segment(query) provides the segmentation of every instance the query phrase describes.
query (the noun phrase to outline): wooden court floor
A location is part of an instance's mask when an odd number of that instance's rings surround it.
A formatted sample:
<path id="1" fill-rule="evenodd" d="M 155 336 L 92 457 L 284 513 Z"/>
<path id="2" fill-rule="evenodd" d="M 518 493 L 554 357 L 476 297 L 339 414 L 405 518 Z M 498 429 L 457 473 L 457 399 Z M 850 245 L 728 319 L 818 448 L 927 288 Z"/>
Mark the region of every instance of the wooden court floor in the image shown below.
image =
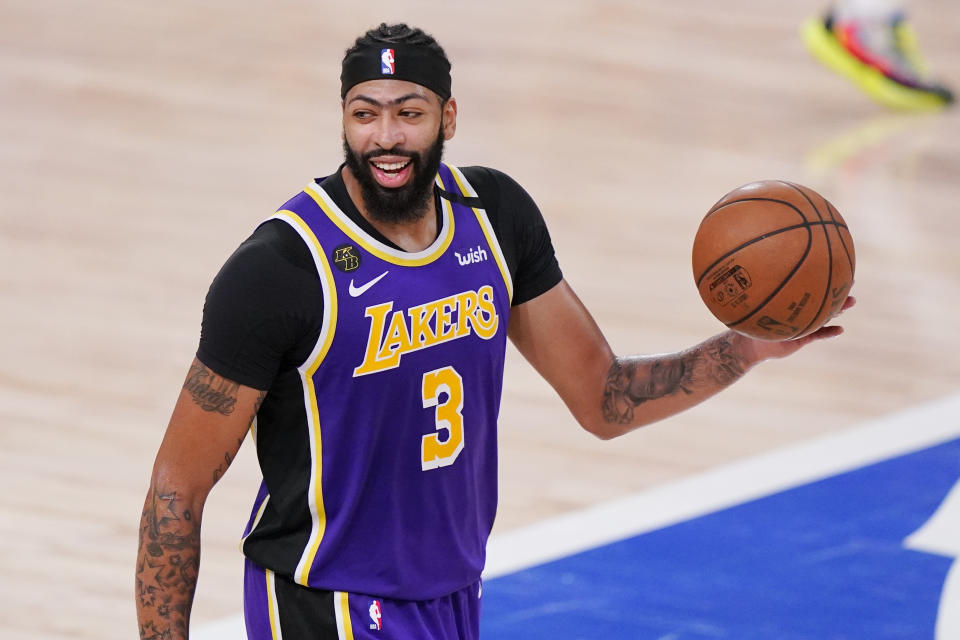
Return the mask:
<path id="1" fill-rule="evenodd" d="M 223 261 L 259 222 L 313 177 L 333 171 L 340 161 L 338 82 L 340 56 L 355 36 L 382 20 L 406 20 L 435 34 L 453 61 L 460 127 L 445 156 L 450 163 L 492 165 L 514 176 L 537 200 L 545 214 L 566 276 L 620 353 L 654 353 L 686 347 L 720 330 L 698 298 L 688 263 L 692 239 L 702 214 L 727 190 L 758 178 L 788 178 L 820 190 L 846 217 L 856 241 L 858 306 L 843 317 L 845 336 L 757 369 L 728 392 L 681 416 L 610 443 L 581 433 L 549 387 L 511 349 L 501 419 L 501 507 L 495 531 L 502 532 L 944 397 L 960 390 L 960 110 L 930 115 L 894 114 L 876 106 L 809 58 L 796 35 L 802 19 L 824 8 L 818 3 L 599 1 L 578 0 L 466 3 L 251 1 L 163 2 L 0 0 L 0 487 L 0 637 L 21 639 L 128 638 L 135 634 L 132 588 L 138 519 L 154 455 L 196 344 L 205 289 Z M 250 442 L 212 494 L 204 517 L 203 562 L 193 621 L 204 622 L 239 611 L 241 565 L 237 542 L 259 479 Z M 960 88 L 960 6 L 947 0 L 911 4 L 920 41 L 939 76 Z"/>

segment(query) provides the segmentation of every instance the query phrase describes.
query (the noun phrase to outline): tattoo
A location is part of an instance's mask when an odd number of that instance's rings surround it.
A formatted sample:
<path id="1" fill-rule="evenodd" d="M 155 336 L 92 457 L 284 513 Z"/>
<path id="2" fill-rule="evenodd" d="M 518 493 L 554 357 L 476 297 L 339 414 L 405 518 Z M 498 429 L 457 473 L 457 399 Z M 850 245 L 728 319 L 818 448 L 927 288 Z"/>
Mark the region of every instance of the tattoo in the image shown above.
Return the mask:
<path id="1" fill-rule="evenodd" d="M 181 501 L 176 492 L 169 492 L 156 487 L 151 490 L 143 511 L 139 535 L 139 550 L 136 568 L 136 595 L 141 624 L 140 629 L 140 640 L 158 640 L 186 636 L 199 565 L 200 537 L 199 527 L 189 509 L 181 508 Z"/>
<path id="2" fill-rule="evenodd" d="M 660 358 L 650 361 L 638 360 L 616 359 L 608 372 L 603 399 L 603 413 L 605 421 L 627 424 L 633 421 L 634 409 L 645 402 L 673 394 L 679 390 L 690 395 L 690 375 L 692 368 L 687 357 L 679 358 Z"/>
<path id="3" fill-rule="evenodd" d="M 213 482 L 216 483 L 223 475 L 227 469 L 230 465 L 233 459 L 229 452 L 224 452 L 224 462 L 217 467 L 213 472 Z M 240 442 L 242 443 L 242 439 Z"/>
<path id="4" fill-rule="evenodd" d="M 267 391 L 259 391 L 259 392 L 254 404 L 251 415 L 248 421 L 248 424 L 251 425 L 256 418 L 260 408 L 267 394 Z"/>
<path id="5" fill-rule="evenodd" d="M 735 351 L 729 338 L 722 337 L 714 341 L 707 342 L 703 349 L 705 357 L 704 364 L 706 368 L 705 375 L 711 381 L 724 386 L 730 385 L 745 374 L 747 369 L 745 360 Z"/>
<path id="6" fill-rule="evenodd" d="M 643 403 L 682 392 L 687 395 L 692 395 L 698 387 L 726 387 L 746 373 L 746 362 L 736 351 L 729 336 L 723 335 L 701 345 L 695 349 L 672 356 L 653 358 L 615 359 L 608 373 L 603 396 L 603 416 L 608 423 L 631 424 L 634 419 L 634 409 Z"/>
<path id="7" fill-rule="evenodd" d="M 232 462 L 234 458 L 229 451 L 225 451 L 223 456 L 224 462 L 217 467 L 213 472 L 213 482 L 217 483 L 227 470 Z M 256 417 L 260 407 L 268 391 L 260 391 L 254 403 L 252 410 L 251 416 L 247 423 L 252 425 L 253 421 Z M 245 436 L 238 438 L 237 444 L 237 451 L 241 447 Z"/>
<path id="8" fill-rule="evenodd" d="M 193 401 L 205 411 L 211 412 L 215 411 L 224 415 L 231 415 L 237 402 L 237 395 L 239 388 L 239 384 L 216 375 L 200 362 L 191 367 L 183 387 L 191 394 Z"/>

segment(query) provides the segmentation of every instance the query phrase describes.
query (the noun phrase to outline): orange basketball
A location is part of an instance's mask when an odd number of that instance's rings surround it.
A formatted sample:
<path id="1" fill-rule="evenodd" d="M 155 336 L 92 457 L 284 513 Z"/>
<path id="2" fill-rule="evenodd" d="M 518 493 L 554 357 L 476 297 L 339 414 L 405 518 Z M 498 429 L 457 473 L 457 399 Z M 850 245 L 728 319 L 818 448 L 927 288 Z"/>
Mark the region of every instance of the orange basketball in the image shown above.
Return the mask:
<path id="1" fill-rule="evenodd" d="M 729 328 L 752 337 L 767 340 L 783 340 L 801 337 L 815 331 L 838 313 L 852 286 L 855 264 L 854 245 L 846 223 L 833 205 L 812 189 L 785 181 L 770 180 L 751 183 L 731 191 L 712 207 L 701 222 L 693 244 L 692 261 L 694 278 L 701 297 L 710 311 Z"/>

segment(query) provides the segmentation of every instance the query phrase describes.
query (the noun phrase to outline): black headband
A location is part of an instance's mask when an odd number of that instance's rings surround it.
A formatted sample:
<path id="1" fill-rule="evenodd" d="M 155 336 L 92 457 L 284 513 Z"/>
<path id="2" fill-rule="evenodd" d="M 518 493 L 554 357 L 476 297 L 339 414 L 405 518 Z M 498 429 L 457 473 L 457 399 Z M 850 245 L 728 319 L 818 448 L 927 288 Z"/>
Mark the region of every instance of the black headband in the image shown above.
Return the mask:
<path id="1" fill-rule="evenodd" d="M 451 88 L 450 63 L 440 55 L 423 46 L 413 46 L 400 44 L 376 43 L 375 45 L 363 46 L 347 55 L 343 60 L 341 76 L 341 98 L 345 97 L 350 88 L 362 82 L 378 79 L 394 79 L 408 81 L 421 85 L 431 90 L 445 101 L 451 96 Z"/>

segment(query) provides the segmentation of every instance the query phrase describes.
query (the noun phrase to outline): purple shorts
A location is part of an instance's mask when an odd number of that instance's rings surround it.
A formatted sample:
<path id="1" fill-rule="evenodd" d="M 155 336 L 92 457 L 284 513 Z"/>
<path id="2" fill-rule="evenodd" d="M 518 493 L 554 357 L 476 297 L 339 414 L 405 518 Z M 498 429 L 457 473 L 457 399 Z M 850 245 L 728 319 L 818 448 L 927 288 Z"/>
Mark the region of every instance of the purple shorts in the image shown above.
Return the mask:
<path id="1" fill-rule="evenodd" d="M 453 593 L 436 599 L 421 601 L 387 599 L 372 595 L 306 588 L 293 582 L 290 578 L 277 575 L 246 558 L 244 588 L 244 609 L 248 640 L 414 640 L 479 640 L 481 582 L 476 583 Z"/>

